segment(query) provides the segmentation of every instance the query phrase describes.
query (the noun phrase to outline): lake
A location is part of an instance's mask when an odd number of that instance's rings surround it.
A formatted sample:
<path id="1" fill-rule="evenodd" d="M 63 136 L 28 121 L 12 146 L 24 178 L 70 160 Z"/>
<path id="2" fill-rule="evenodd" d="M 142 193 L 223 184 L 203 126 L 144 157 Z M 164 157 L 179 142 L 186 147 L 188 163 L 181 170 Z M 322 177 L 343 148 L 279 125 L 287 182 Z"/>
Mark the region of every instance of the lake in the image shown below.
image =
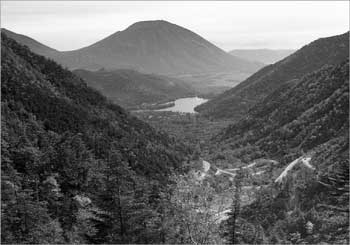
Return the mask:
<path id="1" fill-rule="evenodd" d="M 188 98 L 183 98 L 175 100 L 175 104 L 174 106 L 162 109 L 156 110 L 154 111 L 171 111 L 175 112 L 192 113 L 196 113 L 194 110 L 195 107 L 209 100 L 197 97 L 190 97 Z"/>

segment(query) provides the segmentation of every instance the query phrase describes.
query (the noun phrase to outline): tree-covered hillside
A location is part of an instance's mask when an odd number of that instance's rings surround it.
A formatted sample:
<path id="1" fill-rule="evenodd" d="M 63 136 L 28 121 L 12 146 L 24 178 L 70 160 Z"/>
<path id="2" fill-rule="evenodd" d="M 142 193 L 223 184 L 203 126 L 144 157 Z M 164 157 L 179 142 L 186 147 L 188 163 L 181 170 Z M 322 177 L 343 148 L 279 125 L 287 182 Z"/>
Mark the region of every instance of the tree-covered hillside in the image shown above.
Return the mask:
<path id="1" fill-rule="evenodd" d="M 331 139 L 344 134 L 348 127 L 348 117 L 349 113 L 348 104 L 349 75 L 348 62 L 344 62 L 337 66 L 326 66 L 315 72 L 309 74 L 298 80 L 293 80 L 287 83 L 272 93 L 250 110 L 246 117 L 234 124 L 230 126 L 221 134 L 220 139 L 226 139 L 238 146 L 246 144 L 253 144 L 258 146 L 263 150 L 273 156 L 283 156 L 286 152 L 286 150 L 295 148 L 307 151 Z"/>
<path id="2" fill-rule="evenodd" d="M 2 125 L 1 152 L 2 207 L 1 243 L 159 243 L 163 235 L 161 227 L 162 212 L 159 208 L 159 195 L 170 173 L 179 169 L 186 156 L 185 148 L 164 134 L 157 133 L 152 127 L 125 112 L 122 108 L 110 102 L 98 92 L 88 87 L 83 80 L 54 62 L 31 52 L 27 47 L 21 45 L 2 34 L 1 55 Z"/>
<path id="3" fill-rule="evenodd" d="M 326 38 L 319 39 L 305 46 L 286 58 L 272 65 L 266 66 L 235 87 L 217 96 L 213 99 L 197 107 L 196 110 L 204 115 L 214 118 L 241 118 L 252 107 L 258 102 L 267 96 L 280 86 L 294 79 L 299 79 L 309 73 L 317 70 L 326 65 L 336 65 L 348 57 L 349 51 L 349 32 L 343 34 Z"/>
<path id="4" fill-rule="evenodd" d="M 349 62 L 347 60 L 338 65 L 326 66 L 299 79 L 286 83 L 251 109 L 245 118 L 230 126 L 215 138 L 220 144 L 222 148 L 231 149 L 233 154 L 238 158 L 249 161 L 258 158 L 265 158 L 277 160 L 279 164 L 273 168 L 257 193 L 256 201 L 244 207 L 237 222 L 238 236 L 236 241 L 243 243 L 296 243 L 317 244 L 323 242 L 341 244 L 347 244 L 349 240 L 349 222 L 348 218 L 349 210 L 349 72 Z M 232 216 L 227 225 L 232 228 Z M 256 235 L 249 235 L 246 230 L 253 229 L 249 232 Z"/>
<path id="5" fill-rule="evenodd" d="M 179 79 L 153 74 L 145 74 L 132 70 L 128 70 L 115 70 L 111 71 L 103 70 L 95 71 L 79 70 L 75 70 L 74 73 L 81 77 L 86 81 L 88 85 L 102 92 L 101 93 L 120 105 L 127 108 L 134 108 L 140 106 L 145 103 L 149 104 L 169 102 L 178 98 L 192 96 L 196 95 L 194 89 L 185 82 Z"/>

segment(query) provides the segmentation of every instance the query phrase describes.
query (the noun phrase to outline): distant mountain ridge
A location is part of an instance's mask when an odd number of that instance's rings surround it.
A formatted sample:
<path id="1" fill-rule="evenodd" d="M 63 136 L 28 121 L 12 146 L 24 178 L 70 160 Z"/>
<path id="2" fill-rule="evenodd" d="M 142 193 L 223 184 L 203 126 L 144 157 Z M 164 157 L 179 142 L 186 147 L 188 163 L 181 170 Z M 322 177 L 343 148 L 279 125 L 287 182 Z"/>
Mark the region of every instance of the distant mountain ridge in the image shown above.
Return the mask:
<path id="1" fill-rule="evenodd" d="M 217 96 L 213 99 L 197 107 L 196 110 L 205 115 L 216 118 L 240 118 L 253 106 L 283 84 L 291 80 L 300 78 L 308 73 L 315 71 L 325 65 L 336 65 L 343 61 L 348 57 L 349 49 L 349 32 L 343 34 L 326 38 L 319 39 L 310 43 L 284 59 L 272 65 L 269 65 L 263 68 L 235 87 Z"/>
<path id="2" fill-rule="evenodd" d="M 229 52 L 231 54 L 237 57 L 254 62 L 260 62 L 266 64 L 272 64 L 290 55 L 296 51 L 297 50 L 287 49 L 237 49 Z"/>
<path id="3" fill-rule="evenodd" d="M 153 74 L 146 74 L 131 70 L 120 70 L 106 71 L 108 70 L 91 71 L 79 69 L 74 71 L 74 73 L 85 80 L 88 85 L 102 92 L 105 96 L 126 108 L 136 108 L 145 103 L 151 104 L 154 103 L 162 103 L 177 99 L 176 98 L 193 96 L 196 94 L 193 88 L 183 81 L 179 79 Z"/>
<path id="4" fill-rule="evenodd" d="M 87 47 L 72 51 L 50 53 L 43 49 L 35 50 L 40 54 L 53 59 L 65 66 L 71 69 L 78 69 L 97 70 L 103 68 L 112 70 L 115 69 L 133 69 L 141 72 L 173 75 L 180 74 L 187 74 L 237 70 L 237 72 L 246 72 L 251 74 L 263 66 L 261 63 L 247 61 L 243 59 L 232 56 L 195 33 L 177 25 L 161 20 L 147 21 L 138 22 L 133 24 L 123 31 L 119 31 Z M 21 43 L 21 38 L 13 34 L 10 36 Z M 28 42 L 25 44 L 30 48 L 38 43 Z M 6 33 L 9 31 L 2 29 Z"/>
<path id="5" fill-rule="evenodd" d="M 4 28 L 1 28 L 1 33 L 5 33 L 7 37 L 11 38 L 15 40 L 19 43 L 28 47 L 34 52 L 41 55 L 48 57 L 50 56 L 52 57 L 59 56 L 60 52 L 61 51 L 56 50 L 41 43 L 27 36 L 13 32 Z"/>

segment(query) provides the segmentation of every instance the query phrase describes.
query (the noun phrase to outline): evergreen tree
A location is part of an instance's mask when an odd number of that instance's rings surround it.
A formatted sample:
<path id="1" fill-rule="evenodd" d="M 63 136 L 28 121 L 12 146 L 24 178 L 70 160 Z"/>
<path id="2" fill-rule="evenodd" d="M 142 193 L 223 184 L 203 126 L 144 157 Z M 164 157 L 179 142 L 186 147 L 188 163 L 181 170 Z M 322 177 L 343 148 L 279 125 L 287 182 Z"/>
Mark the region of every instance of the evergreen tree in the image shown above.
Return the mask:
<path id="1" fill-rule="evenodd" d="M 241 200 L 242 186 L 244 178 L 244 172 L 241 168 L 240 170 L 238 170 L 235 177 L 234 178 L 234 196 L 231 208 L 231 210 L 228 214 L 229 218 L 228 217 L 227 227 L 228 233 L 227 231 L 228 236 L 227 239 L 230 245 L 231 244 L 236 244 L 238 243 L 237 236 L 237 223 L 239 218 L 241 206 Z"/>

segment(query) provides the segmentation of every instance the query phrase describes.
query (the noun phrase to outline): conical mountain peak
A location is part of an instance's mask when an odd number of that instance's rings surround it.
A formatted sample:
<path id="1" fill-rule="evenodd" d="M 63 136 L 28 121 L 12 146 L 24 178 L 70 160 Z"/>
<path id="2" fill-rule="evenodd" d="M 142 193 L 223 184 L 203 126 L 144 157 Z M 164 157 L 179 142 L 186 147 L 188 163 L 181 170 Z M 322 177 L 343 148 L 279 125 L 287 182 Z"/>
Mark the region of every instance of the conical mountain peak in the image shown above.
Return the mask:
<path id="1" fill-rule="evenodd" d="M 194 74 L 218 72 L 226 71 L 251 74 L 263 65 L 251 62 L 232 56 L 199 35 L 192 31 L 164 20 L 150 20 L 137 22 L 131 25 L 124 30 L 116 32 L 109 36 L 89 46 L 77 50 L 64 52 L 52 55 L 50 53 L 39 50 L 37 53 L 47 56 L 72 69 L 80 69 L 97 70 L 103 67 L 107 69 L 132 69 L 148 73 L 164 74 L 171 75 Z M 34 46 L 29 44 L 29 47 Z"/>
<path id="2" fill-rule="evenodd" d="M 162 26 L 177 26 L 167 21 L 163 20 L 149 20 L 147 21 L 140 21 L 133 24 L 129 26 L 126 30 L 131 30 L 147 28 L 156 28 Z"/>

